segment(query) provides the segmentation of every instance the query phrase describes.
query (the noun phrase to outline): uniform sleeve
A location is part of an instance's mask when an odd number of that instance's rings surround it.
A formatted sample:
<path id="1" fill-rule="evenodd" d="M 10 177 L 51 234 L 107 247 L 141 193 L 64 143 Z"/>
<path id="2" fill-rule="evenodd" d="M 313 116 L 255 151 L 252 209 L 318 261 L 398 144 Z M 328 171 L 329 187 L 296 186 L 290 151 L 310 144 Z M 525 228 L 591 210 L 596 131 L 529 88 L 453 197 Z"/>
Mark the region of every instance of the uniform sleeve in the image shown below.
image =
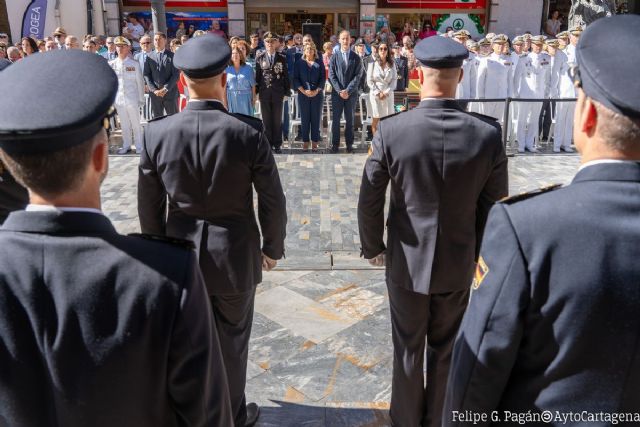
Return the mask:
<path id="1" fill-rule="evenodd" d="M 384 125 L 380 123 L 371 145 L 371 154 L 366 161 L 361 184 L 357 210 L 359 231 L 361 240 L 362 254 L 366 259 L 372 259 L 386 249 L 383 239 L 384 227 L 384 209 L 386 194 L 386 189 L 390 178 L 387 161 L 382 140 L 382 129 Z"/>
<path id="2" fill-rule="evenodd" d="M 477 86 L 476 91 L 477 99 L 482 99 L 486 98 L 485 93 L 486 95 L 486 84 L 488 69 L 488 60 L 486 60 L 481 62 L 478 68 L 477 79 Z"/>
<path id="3" fill-rule="evenodd" d="M 255 68 L 256 74 L 255 78 L 256 82 L 256 94 L 259 94 L 261 88 L 262 80 L 262 69 L 260 63 L 260 57 L 256 57 L 256 63 Z"/>
<path id="4" fill-rule="evenodd" d="M 494 145 L 496 148 L 493 155 L 491 170 L 478 199 L 476 210 L 476 258 L 478 257 L 483 236 L 489 212 L 495 203 L 508 195 L 508 162 L 504 148 L 501 139 L 501 132 L 497 131 L 495 137 Z M 495 125 L 499 128 L 499 123 Z"/>
<path id="5" fill-rule="evenodd" d="M 530 284 L 524 258 L 516 235 L 503 205 L 496 205 L 491 212 L 487 228 L 487 235 L 481 251 L 482 257 L 475 277 L 469 306 L 466 312 L 454 346 L 443 415 L 443 426 L 465 425 L 461 422 L 454 422 L 454 412 L 467 410 L 489 414 L 497 408 L 515 362 L 523 333 L 525 313 L 528 305 Z"/>
<path id="6" fill-rule="evenodd" d="M 143 149 L 140 157 L 138 187 L 138 211 L 141 228 L 141 232 L 149 234 L 165 235 L 166 231 L 166 210 L 167 196 L 166 191 L 157 172 L 157 167 L 150 158 L 147 146 L 147 133 L 149 128 L 147 127 L 143 134 Z"/>
<path id="7" fill-rule="evenodd" d="M 136 79 L 139 98 L 139 103 L 140 105 L 144 105 L 145 100 L 144 99 L 144 88 L 145 84 L 141 68 L 138 62 L 135 63 L 136 73 Z"/>
<path id="8" fill-rule="evenodd" d="M 188 275 L 185 281 L 172 333 L 168 367 L 168 393 L 181 425 L 196 427 L 213 426 L 224 427 L 233 426 L 233 420 L 227 379 L 218 337 L 203 280 L 194 253 L 188 257 Z"/>
<path id="9" fill-rule="evenodd" d="M 283 70 L 283 85 L 285 93 L 285 97 L 290 95 L 291 85 L 289 73 L 288 68 L 286 61 L 286 58 L 283 58 L 284 65 Z"/>
<path id="10" fill-rule="evenodd" d="M 282 188 L 276 163 L 271 151 L 270 145 L 265 135 L 261 133 L 252 170 L 252 178 L 258 197 L 258 216 L 263 238 L 263 245 L 262 252 L 272 259 L 279 260 L 284 254 L 284 242 L 286 235 L 286 225 L 287 219 L 285 195 Z"/>

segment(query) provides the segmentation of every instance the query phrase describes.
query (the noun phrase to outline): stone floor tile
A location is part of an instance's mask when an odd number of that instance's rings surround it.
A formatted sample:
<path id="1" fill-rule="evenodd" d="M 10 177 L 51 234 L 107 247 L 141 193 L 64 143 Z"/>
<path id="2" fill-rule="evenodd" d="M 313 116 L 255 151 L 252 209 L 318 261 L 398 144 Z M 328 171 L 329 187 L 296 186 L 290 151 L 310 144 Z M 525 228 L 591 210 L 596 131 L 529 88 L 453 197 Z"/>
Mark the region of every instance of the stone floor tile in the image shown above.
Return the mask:
<path id="1" fill-rule="evenodd" d="M 315 343 L 319 343 L 354 324 L 357 320 L 347 317 L 335 310 L 325 306 L 284 287 L 280 286 L 265 292 L 256 297 L 255 311 L 291 330 L 294 334 L 302 336 Z"/>

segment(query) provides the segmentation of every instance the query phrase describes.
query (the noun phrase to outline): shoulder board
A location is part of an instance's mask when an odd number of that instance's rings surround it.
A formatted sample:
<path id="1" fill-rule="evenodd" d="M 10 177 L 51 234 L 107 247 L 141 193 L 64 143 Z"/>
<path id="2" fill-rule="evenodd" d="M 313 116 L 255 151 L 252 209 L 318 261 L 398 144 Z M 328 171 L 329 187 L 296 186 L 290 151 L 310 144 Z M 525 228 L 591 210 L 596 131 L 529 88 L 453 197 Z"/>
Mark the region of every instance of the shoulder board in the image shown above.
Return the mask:
<path id="1" fill-rule="evenodd" d="M 482 114 L 475 112 L 466 112 L 469 114 L 485 121 L 496 122 L 498 121 L 498 119 L 492 116 L 490 116 Z"/>
<path id="2" fill-rule="evenodd" d="M 231 115 L 256 129 L 256 130 L 261 131 L 263 130 L 263 124 L 262 120 L 252 116 L 246 115 L 239 113 L 231 113 Z"/>
<path id="3" fill-rule="evenodd" d="M 187 249 L 191 250 L 195 249 L 195 245 L 192 241 L 188 240 L 164 236 L 150 234 L 140 233 L 131 233 L 127 235 L 131 237 L 136 237 L 159 242 L 167 243 Z"/>
<path id="4" fill-rule="evenodd" d="M 168 115 L 164 115 L 162 116 L 156 117 L 152 119 L 148 120 L 148 123 L 158 121 L 163 119 L 167 117 L 168 117 Z"/>
<path id="5" fill-rule="evenodd" d="M 396 113 L 395 113 L 384 117 L 379 119 L 380 121 L 381 122 L 390 118 L 398 115 L 406 111 L 401 111 Z"/>
<path id="6" fill-rule="evenodd" d="M 509 205 L 521 201 L 546 193 L 553 191 L 562 187 L 562 184 L 554 184 L 549 186 L 544 187 L 531 191 L 523 193 L 509 197 L 506 197 L 499 201 L 501 203 L 507 204 Z"/>

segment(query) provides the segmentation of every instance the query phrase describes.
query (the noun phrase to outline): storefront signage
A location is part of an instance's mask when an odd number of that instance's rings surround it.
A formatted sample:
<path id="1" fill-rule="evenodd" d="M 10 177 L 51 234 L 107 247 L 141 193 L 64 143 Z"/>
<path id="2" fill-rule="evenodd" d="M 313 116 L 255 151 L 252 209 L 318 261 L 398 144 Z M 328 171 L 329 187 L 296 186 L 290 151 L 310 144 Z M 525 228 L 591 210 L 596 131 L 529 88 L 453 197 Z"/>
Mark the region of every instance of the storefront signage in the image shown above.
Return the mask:
<path id="1" fill-rule="evenodd" d="M 31 37 L 35 39 L 43 39 L 45 36 L 44 32 L 47 9 L 47 0 L 33 0 L 29 5 L 25 11 L 23 18 L 22 33 L 22 37 Z"/>
<path id="2" fill-rule="evenodd" d="M 430 9 L 471 9 L 486 8 L 487 2 L 486 0 L 377 0 L 377 8 L 407 8 Z"/>
<path id="3" fill-rule="evenodd" d="M 227 7 L 227 0 L 167 0 L 165 6 L 171 8 L 191 8 L 202 7 L 225 8 Z M 123 0 L 123 7 L 150 7 L 150 0 Z"/>

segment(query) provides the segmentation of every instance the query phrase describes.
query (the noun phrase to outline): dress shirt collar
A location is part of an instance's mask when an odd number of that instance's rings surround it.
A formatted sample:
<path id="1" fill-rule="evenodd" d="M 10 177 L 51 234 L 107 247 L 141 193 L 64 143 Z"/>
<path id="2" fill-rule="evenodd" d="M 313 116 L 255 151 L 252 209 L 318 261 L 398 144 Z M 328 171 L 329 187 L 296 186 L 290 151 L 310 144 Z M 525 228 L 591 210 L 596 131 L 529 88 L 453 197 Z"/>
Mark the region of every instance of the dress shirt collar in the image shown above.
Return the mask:
<path id="1" fill-rule="evenodd" d="M 92 208 L 70 207 L 58 207 L 50 205 L 46 205 L 28 204 L 24 211 L 33 212 L 78 212 L 93 213 L 101 215 L 104 215 L 101 210 Z"/>
<path id="2" fill-rule="evenodd" d="M 580 171 L 588 167 L 601 164 L 637 164 L 640 160 L 635 161 L 633 160 L 606 159 L 598 159 L 600 160 L 595 160 L 587 162 L 581 165 L 578 171 Z"/>

